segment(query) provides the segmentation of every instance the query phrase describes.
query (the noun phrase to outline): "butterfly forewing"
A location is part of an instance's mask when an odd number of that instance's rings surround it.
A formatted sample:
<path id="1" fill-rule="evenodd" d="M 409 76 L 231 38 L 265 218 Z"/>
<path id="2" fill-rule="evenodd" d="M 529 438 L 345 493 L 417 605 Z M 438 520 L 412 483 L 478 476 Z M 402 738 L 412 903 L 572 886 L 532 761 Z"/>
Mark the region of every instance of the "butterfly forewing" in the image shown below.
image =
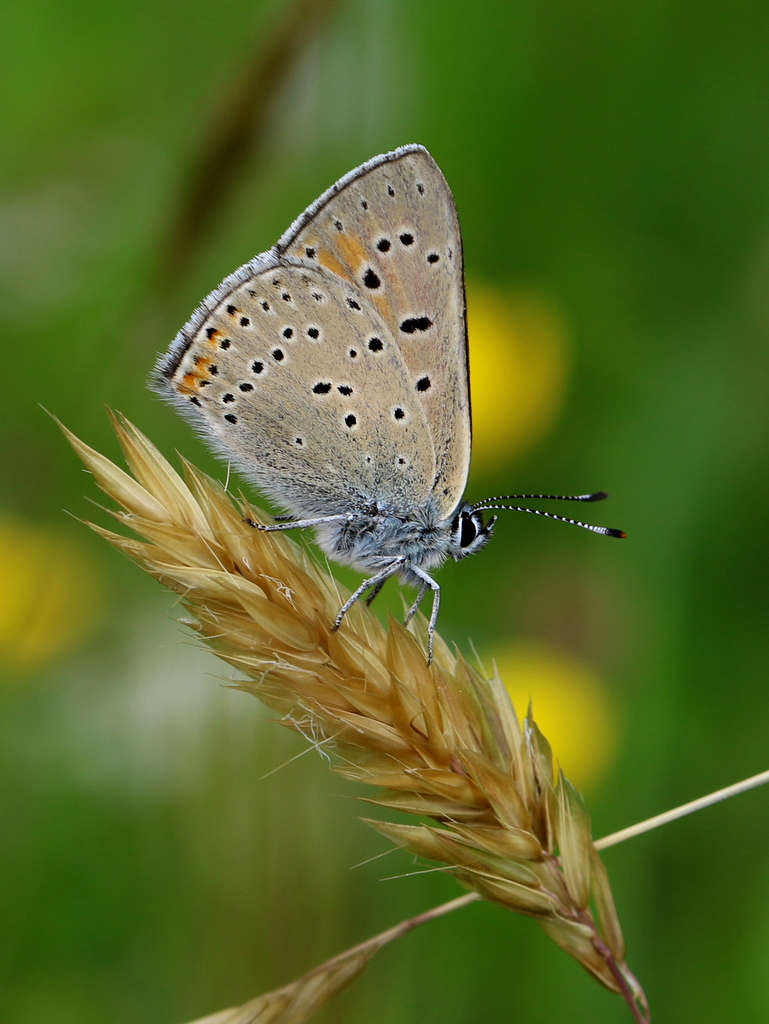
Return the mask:
<path id="1" fill-rule="evenodd" d="M 226 456 L 232 457 L 255 482 L 298 517 L 334 514 L 372 505 L 406 512 L 426 502 L 435 474 L 435 460 L 425 414 L 389 327 L 369 299 L 343 279 L 321 267 L 282 257 L 203 306 L 205 314 L 185 350 L 169 357 L 166 377 L 177 402 L 196 417 L 202 417 Z"/>
<path id="2" fill-rule="evenodd" d="M 350 173 L 306 211 L 279 242 L 278 252 L 326 269 L 345 280 L 376 307 L 400 351 L 408 374 L 408 388 L 424 409 L 435 455 L 435 473 L 428 485 L 441 516 L 451 515 L 463 496 L 469 467 L 471 436 L 463 268 L 461 238 L 453 198 L 441 171 L 423 147 L 409 146 L 377 158 Z"/>

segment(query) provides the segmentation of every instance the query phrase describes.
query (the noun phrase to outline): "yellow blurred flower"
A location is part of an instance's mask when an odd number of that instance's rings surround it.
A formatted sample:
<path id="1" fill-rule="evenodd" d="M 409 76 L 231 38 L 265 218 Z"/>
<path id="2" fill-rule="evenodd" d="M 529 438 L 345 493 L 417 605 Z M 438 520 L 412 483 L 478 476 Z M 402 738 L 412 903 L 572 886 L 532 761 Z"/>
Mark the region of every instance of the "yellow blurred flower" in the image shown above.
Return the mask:
<path id="1" fill-rule="evenodd" d="M 614 713 L 604 689 L 590 668 L 573 659 L 533 646 L 521 646 L 508 650 L 495 658 L 499 672 L 516 707 L 523 711 L 531 699 L 536 720 L 549 739 L 563 769 L 578 787 L 585 786 L 601 776 L 609 765 L 617 744 L 618 728 Z"/>
<path id="2" fill-rule="evenodd" d="M 531 291 L 522 290 L 506 292 L 471 282 L 468 286 L 468 324 L 473 412 L 473 467 L 483 469 L 520 453 L 546 433 L 555 422 L 563 401 L 568 368 L 568 346 L 565 326 L 558 312 L 546 298 Z"/>
<path id="3" fill-rule="evenodd" d="M 39 668 L 76 645 L 85 634 L 92 623 L 98 602 L 99 587 L 95 567 L 79 546 L 60 531 L 0 518 L 0 571 L 3 581 L 0 591 L 0 666 L 14 673 L 25 673 Z"/>

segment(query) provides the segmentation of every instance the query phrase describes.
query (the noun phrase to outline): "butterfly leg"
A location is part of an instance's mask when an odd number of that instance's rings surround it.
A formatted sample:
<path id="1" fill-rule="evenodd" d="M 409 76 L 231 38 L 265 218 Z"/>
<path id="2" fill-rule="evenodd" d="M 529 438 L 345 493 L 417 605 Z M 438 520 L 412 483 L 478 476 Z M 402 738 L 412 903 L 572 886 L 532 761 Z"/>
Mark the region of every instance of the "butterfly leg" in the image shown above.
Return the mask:
<path id="1" fill-rule="evenodd" d="M 423 580 L 424 586 L 417 599 L 416 603 L 417 607 L 429 587 L 433 592 L 433 600 L 430 618 L 428 624 L 428 665 L 432 662 L 433 658 L 435 629 L 440 605 L 440 587 L 438 583 L 422 569 L 412 564 L 408 568 L 416 574 L 419 578 Z"/>
<path id="2" fill-rule="evenodd" d="M 416 599 L 409 610 L 404 619 L 404 625 L 407 625 L 416 613 L 428 589 L 427 583 L 423 583 L 420 588 L 419 592 Z"/>
<path id="3" fill-rule="evenodd" d="M 271 532 L 299 528 L 311 527 L 321 525 L 332 522 L 345 521 L 350 521 L 353 517 L 348 514 L 340 514 L 323 517 L 319 517 L 303 520 L 293 520 L 285 522 L 278 522 L 271 524 L 266 524 L 256 523 L 247 518 L 245 522 L 260 531 Z"/>
<path id="4" fill-rule="evenodd" d="M 353 605 L 369 588 L 374 587 L 376 593 L 388 578 L 397 573 L 406 561 L 406 557 L 398 557 L 388 564 L 376 575 L 364 581 L 343 605 L 336 618 L 332 627 L 332 631 L 336 631 L 340 626 L 344 617 Z"/>
<path id="5" fill-rule="evenodd" d="M 382 579 L 379 583 L 374 586 L 370 595 L 366 599 L 365 603 L 367 607 L 370 606 L 373 601 L 381 591 L 386 581 Z"/>

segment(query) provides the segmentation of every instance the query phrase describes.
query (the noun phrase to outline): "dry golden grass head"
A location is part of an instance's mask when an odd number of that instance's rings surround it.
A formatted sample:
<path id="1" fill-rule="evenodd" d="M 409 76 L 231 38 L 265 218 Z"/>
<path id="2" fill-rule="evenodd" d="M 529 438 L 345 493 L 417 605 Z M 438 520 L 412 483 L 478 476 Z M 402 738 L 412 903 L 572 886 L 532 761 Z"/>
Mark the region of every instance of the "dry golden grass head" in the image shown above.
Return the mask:
<path id="1" fill-rule="evenodd" d="M 634 1002 L 637 1021 L 646 1017 L 643 993 L 623 962 L 624 944 L 605 871 L 591 840 L 589 818 L 581 798 L 561 773 L 554 774 L 552 752 L 530 713 L 520 722 L 499 677 L 484 675 L 436 637 L 434 663 L 426 664 L 424 618 L 406 628 L 391 620 L 386 629 L 361 601 L 352 607 L 338 633 L 330 628 L 348 592 L 283 534 L 258 532 L 246 520 L 264 521 L 263 513 L 243 501 L 237 506 L 221 486 L 185 462 L 182 479 L 141 432 L 123 419 L 114 421 L 132 476 L 65 431 L 74 448 L 102 489 L 122 507 L 112 515 L 143 539 L 135 540 L 97 526 L 92 527 L 177 594 L 192 616 L 186 623 L 225 661 L 245 677 L 238 685 L 281 714 L 283 723 L 340 755 L 340 775 L 379 788 L 371 802 L 424 819 L 414 826 L 378 820 L 369 823 L 401 847 L 445 866 L 469 889 L 512 910 L 535 917 L 550 936 L 607 987 Z"/>

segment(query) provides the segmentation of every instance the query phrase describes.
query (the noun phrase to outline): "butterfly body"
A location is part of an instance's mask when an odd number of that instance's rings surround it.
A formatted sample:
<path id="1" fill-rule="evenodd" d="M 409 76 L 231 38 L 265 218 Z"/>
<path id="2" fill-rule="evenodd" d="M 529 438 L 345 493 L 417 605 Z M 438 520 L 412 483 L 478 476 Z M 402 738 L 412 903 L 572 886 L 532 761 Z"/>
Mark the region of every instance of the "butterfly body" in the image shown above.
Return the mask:
<path id="1" fill-rule="evenodd" d="M 458 560 L 477 550 L 490 539 L 493 523 L 485 526 L 469 504 L 464 503 L 459 513 L 450 519 L 442 519 L 430 502 L 408 514 L 380 508 L 374 505 L 351 514 L 351 518 L 319 526 L 316 535 L 318 546 L 333 559 L 361 571 L 379 571 L 401 555 L 406 560 L 398 575 L 405 582 L 418 585 L 420 579 L 408 570 L 411 565 L 426 571 L 437 569 L 448 557 Z M 463 523 L 468 517 L 477 524 L 469 530 Z"/>
<path id="2" fill-rule="evenodd" d="M 440 169 L 423 147 L 412 144 L 374 158 L 344 176 L 301 215 L 274 247 L 238 269 L 207 297 L 156 365 L 153 386 L 187 416 L 206 441 L 289 514 L 288 521 L 259 528 L 273 530 L 314 527 L 320 548 L 332 558 L 370 575 L 341 609 L 334 626 L 368 589 L 374 597 L 388 577 L 395 576 L 419 588 L 408 620 L 429 588 L 435 595 L 428 629 L 430 658 L 440 590 L 430 573 L 448 558 L 458 559 L 480 549 L 490 538 L 494 520 L 484 525 L 481 509 L 463 501 L 470 460 L 471 426 L 462 243 L 453 197 Z"/>

